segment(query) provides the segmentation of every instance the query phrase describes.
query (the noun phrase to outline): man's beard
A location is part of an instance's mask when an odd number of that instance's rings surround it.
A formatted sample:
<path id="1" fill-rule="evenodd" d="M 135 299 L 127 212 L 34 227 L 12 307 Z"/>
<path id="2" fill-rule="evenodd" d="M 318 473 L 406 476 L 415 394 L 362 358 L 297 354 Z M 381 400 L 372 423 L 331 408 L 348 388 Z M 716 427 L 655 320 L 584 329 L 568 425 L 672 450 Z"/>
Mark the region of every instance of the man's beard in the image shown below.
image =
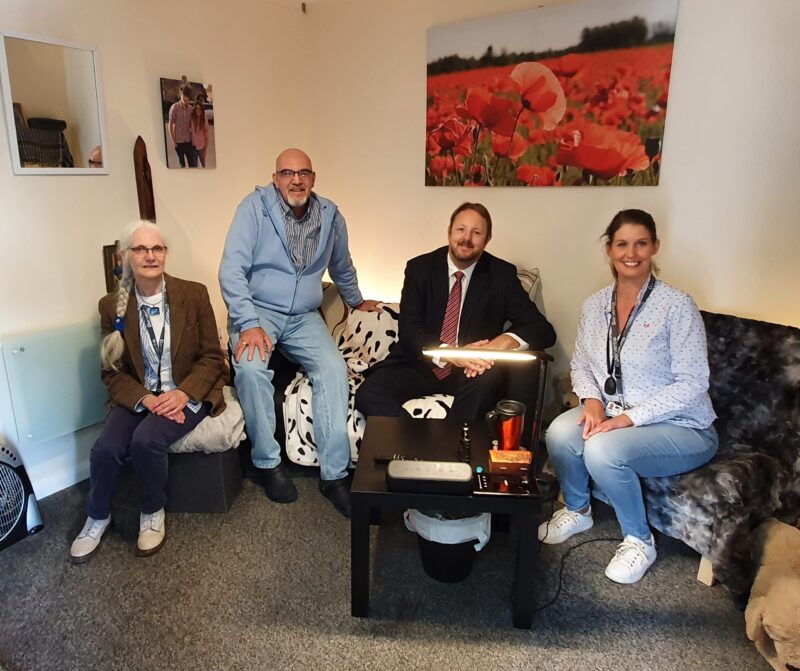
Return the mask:
<path id="1" fill-rule="evenodd" d="M 471 260 L 475 258 L 476 254 L 476 250 L 474 246 L 462 245 L 456 245 L 453 250 L 453 256 L 460 260 Z"/>
<path id="2" fill-rule="evenodd" d="M 287 203 L 292 207 L 301 207 L 305 206 L 309 199 L 309 195 L 303 195 L 299 197 L 294 197 L 293 198 L 291 194 L 287 194 Z"/>

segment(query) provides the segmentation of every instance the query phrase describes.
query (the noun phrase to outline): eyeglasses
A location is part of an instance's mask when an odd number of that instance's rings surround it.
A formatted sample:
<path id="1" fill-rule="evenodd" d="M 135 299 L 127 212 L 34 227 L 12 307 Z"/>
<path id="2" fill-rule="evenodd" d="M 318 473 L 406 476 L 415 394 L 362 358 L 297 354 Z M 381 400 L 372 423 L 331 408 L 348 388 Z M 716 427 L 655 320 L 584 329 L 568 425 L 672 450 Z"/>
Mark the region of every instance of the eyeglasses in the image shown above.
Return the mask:
<path id="1" fill-rule="evenodd" d="M 145 256 L 149 253 L 151 253 L 155 256 L 159 257 L 164 256 L 167 251 L 167 247 L 161 245 L 157 245 L 152 247 L 139 246 L 128 248 L 130 252 L 137 256 Z"/>
<path id="2" fill-rule="evenodd" d="M 311 170 L 307 169 L 303 169 L 296 171 L 288 169 L 283 169 L 276 172 L 281 177 L 285 179 L 293 179 L 295 175 L 299 176 L 299 177 L 304 180 L 309 178 L 315 173 Z"/>

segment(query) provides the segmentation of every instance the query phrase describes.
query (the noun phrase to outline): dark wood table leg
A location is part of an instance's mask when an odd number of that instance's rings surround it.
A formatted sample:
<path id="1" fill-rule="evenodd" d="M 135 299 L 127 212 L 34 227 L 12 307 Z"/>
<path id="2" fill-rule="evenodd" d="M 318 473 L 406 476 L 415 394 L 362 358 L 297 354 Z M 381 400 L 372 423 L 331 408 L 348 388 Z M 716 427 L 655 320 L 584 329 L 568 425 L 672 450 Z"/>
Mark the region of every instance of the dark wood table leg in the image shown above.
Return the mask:
<path id="1" fill-rule="evenodd" d="M 514 582 L 512 590 L 513 616 L 513 623 L 515 628 L 531 629 L 534 607 L 534 584 L 539 542 L 537 537 L 538 515 L 524 514 L 512 515 L 513 531 L 517 540 L 517 549 Z"/>
<path id="2" fill-rule="evenodd" d="M 371 507 L 369 511 L 369 521 L 370 525 L 380 526 L 382 522 L 382 510 L 378 507 Z"/>
<path id="3" fill-rule="evenodd" d="M 351 614 L 355 617 L 367 617 L 369 606 L 369 576 L 370 568 L 369 564 L 370 524 L 370 508 L 362 503 L 354 496 L 352 500 L 351 527 Z"/>

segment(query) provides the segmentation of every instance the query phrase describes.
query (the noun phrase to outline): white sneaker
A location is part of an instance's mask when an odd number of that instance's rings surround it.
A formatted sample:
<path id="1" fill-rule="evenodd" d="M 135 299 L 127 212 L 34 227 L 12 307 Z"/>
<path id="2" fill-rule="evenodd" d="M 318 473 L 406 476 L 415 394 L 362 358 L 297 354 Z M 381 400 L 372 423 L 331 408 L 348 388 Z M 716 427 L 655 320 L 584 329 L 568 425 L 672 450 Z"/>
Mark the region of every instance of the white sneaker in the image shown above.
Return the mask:
<path id="1" fill-rule="evenodd" d="M 140 530 L 138 539 L 136 555 L 140 556 L 149 556 L 159 551 L 166 539 L 165 524 L 165 512 L 163 508 L 151 514 L 140 513 Z"/>
<path id="2" fill-rule="evenodd" d="M 71 545 L 70 554 L 70 559 L 72 563 L 82 563 L 87 561 L 98 549 L 103 535 L 112 520 L 110 516 L 105 519 L 99 520 L 88 517 L 84 526 L 79 534 Z"/>
<path id="3" fill-rule="evenodd" d="M 575 511 L 571 511 L 566 508 L 561 508 L 553 514 L 550 520 L 541 524 L 538 528 L 538 540 L 547 544 L 558 544 L 566 540 L 572 536 L 592 528 L 593 524 L 593 518 L 590 508 L 585 515 Z"/>
<path id="4" fill-rule="evenodd" d="M 654 562 L 657 556 L 655 544 L 651 534 L 650 544 L 634 536 L 627 535 L 619 546 L 614 556 L 606 568 L 605 575 L 614 582 L 625 584 L 631 584 L 639 581 Z"/>

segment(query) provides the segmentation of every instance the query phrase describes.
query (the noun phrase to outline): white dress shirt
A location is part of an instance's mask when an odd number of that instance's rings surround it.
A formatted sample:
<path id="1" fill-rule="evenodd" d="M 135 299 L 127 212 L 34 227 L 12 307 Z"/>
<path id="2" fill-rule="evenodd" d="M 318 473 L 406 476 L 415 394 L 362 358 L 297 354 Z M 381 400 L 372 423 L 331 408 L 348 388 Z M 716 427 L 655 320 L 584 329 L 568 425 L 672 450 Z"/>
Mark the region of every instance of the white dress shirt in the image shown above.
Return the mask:
<path id="1" fill-rule="evenodd" d="M 449 253 L 447 254 L 448 270 L 448 297 L 455 283 L 455 273 L 461 271 L 464 275 L 461 280 L 462 293 L 461 294 L 461 302 L 459 310 L 459 317 L 456 336 L 456 342 L 458 342 L 458 333 L 460 329 L 461 316 L 470 280 L 477 264 L 477 260 L 465 269 L 458 268 L 454 263 Z M 504 333 L 516 340 L 519 346 L 517 351 L 523 351 L 529 349 L 529 344 L 516 335 L 510 332 Z M 440 367 L 446 366 L 448 362 L 444 361 L 439 358 L 432 358 L 434 364 Z"/>

